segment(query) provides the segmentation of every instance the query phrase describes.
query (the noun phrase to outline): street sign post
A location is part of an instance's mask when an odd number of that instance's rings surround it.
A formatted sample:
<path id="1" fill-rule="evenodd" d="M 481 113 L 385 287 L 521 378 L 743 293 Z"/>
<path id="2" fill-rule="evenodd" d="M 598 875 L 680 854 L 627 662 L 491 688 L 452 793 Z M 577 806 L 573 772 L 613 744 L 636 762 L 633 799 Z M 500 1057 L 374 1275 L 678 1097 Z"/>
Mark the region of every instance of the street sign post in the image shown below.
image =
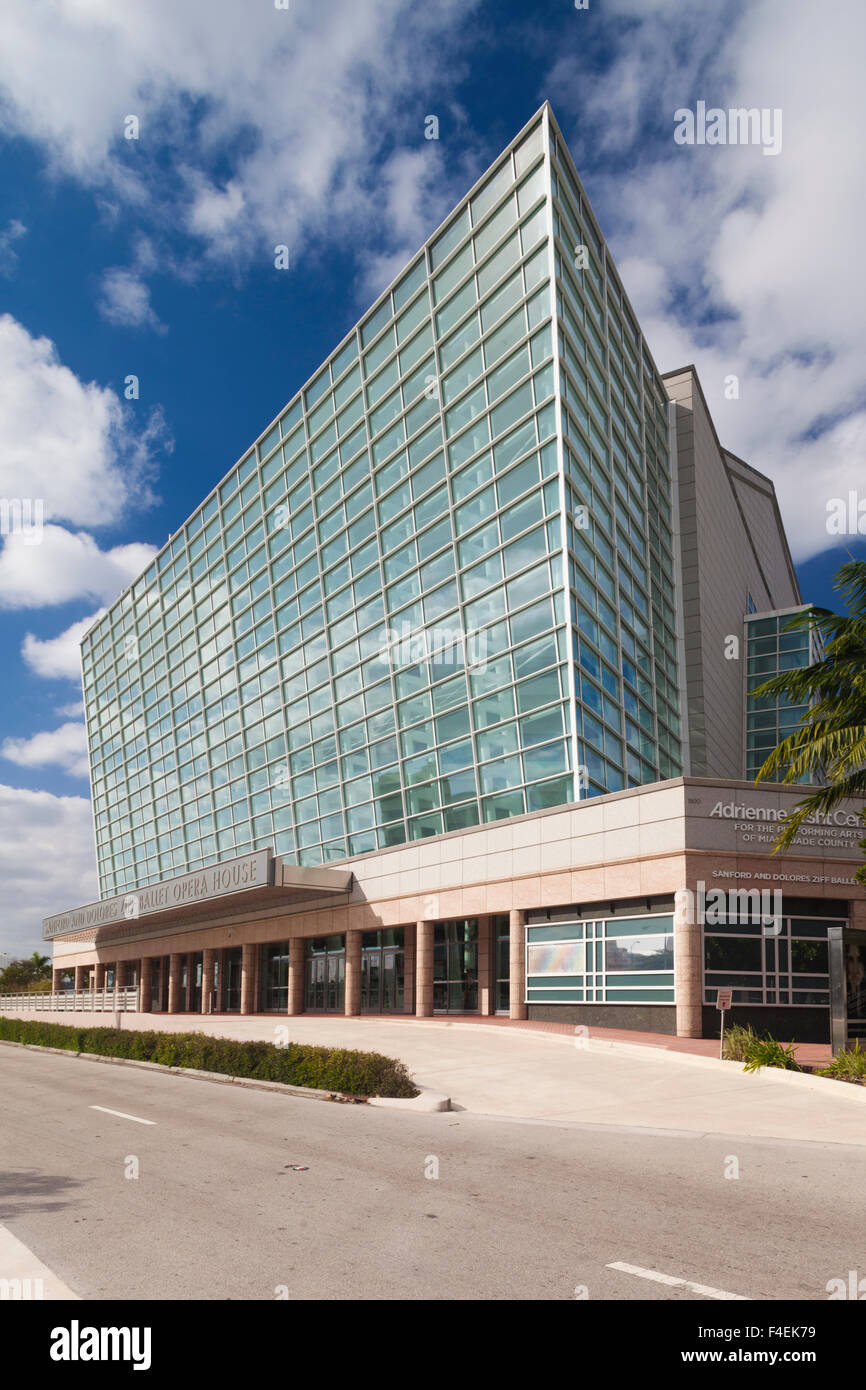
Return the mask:
<path id="1" fill-rule="evenodd" d="M 717 989 L 717 997 L 716 1006 L 721 1015 L 720 1040 L 720 1060 L 723 1059 L 724 1033 L 725 1013 L 731 1008 L 733 988 L 729 987 Z"/>

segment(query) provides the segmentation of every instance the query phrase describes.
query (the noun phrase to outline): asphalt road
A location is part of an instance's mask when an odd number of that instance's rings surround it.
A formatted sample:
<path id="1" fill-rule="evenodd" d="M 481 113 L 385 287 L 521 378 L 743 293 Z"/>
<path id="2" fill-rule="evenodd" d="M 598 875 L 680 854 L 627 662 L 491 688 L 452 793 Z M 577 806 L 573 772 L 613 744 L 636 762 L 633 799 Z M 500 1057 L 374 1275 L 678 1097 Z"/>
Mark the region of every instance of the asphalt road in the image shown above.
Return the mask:
<path id="1" fill-rule="evenodd" d="M 747 1298 L 827 1300 L 827 1281 L 866 1271 L 866 1150 L 862 1147 L 558 1122 L 523 1121 L 457 1112 L 423 1115 L 313 1101 L 4 1047 L 0 1058 L 0 1223 L 83 1299 L 533 1299 L 713 1299 L 699 1288 Z M 651 1274 L 678 1277 L 684 1284 L 659 1284 Z M 611 1268 L 626 1264 L 645 1274 Z"/>

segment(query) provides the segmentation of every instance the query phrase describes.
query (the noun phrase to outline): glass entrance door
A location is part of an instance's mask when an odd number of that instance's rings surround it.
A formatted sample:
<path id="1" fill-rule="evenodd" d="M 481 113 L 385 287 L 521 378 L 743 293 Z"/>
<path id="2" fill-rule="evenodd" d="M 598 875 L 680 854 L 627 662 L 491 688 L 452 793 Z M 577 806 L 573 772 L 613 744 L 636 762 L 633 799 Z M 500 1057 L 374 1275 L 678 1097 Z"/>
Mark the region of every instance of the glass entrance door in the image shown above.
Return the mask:
<path id="1" fill-rule="evenodd" d="M 381 1006 L 383 1012 L 402 1012 L 404 1008 L 404 952 L 395 948 L 382 948 L 381 986 Z"/>
<path id="2" fill-rule="evenodd" d="M 188 1006 L 189 1011 L 200 1013 L 202 1004 L 203 964 L 203 954 L 199 952 L 190 957 L 190 990 Z"/>
<path id="3" fill-rule="evenodd" d="M 225 953 L 225 970 L 224 1011 L 229 1012 L 239 1012 L 241 1003 L 241 981 L 242 947 L 227 949 Z"/>
<path id="4" fill-rule="evenodd" d="M 366 950 L 362 953 L 361 968 L 361 1011 L 379 1012 L 381 1007 L 381 950 L 377 948 L 373 950 Z"/>
<path id="5" fill-rule="evenodd" d="M 478 1011 L 478 919 L 464 919 L 456 921 L 436 923 L 434 929 L 434 963 L 433 1004 L 435 1012 L 469 1013 Z"/>
<path id="6" fill-rule="evenodd" d="M 402 928 L 363 933 L 361 971 L 361 1009 L 365 1012 L 402 1012 L 404 1008 L 404 934 Z"/>
<path id="7" fill-rule="evenodd" d="M 325 938 L 311 938 L 306 941 L 305 988 L 305 1008 L 309 1011 L 343 1012 L 345 1007 L 345 939 L 341 934 Z"/>
<path id="8" fill-rule="evenodd" d="M 325 1010 L 325 975 L 326 959 L 323 955 L 310 958 L 307 963 L 306 1000 L 305 1006 L 307 1010 Z"/>

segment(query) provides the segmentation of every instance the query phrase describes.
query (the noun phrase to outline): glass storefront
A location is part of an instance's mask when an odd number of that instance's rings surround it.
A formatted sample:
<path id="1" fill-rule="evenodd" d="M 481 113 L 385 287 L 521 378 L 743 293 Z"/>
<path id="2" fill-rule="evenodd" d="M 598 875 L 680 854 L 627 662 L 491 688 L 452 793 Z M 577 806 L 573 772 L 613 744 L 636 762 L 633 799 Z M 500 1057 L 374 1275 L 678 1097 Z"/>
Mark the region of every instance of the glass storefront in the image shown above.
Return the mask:
<path id="1" fill-rule="evenodd" d="M 168 1012 L 169 956 L 159 958 L 153 958 L 151 962 L 151 1010 L 155 1012 Z"/>
<path id="2" fill-rule="evenodd" d="M 383 930 L 363 933 L 361 967 L 361 1012 L 404 1012 L 404 929 Z"/>
<path id="3" fill-rule="evenodd" d="M 261 970 L 261 1007 L 264 1012 L 277 1012 L 286 1013 L 288 1009 L 289 943 L 287 942 L 270 943 L 262 947 Z"/>
<path id="4" fill-rule="evenodd" d="M 819 901 L 782 898 L 782 914 L 769 931 L 765 921 L 746 904 L 738 911 L 730 911 L 723 922 L 704 923 L 705 1003 L 715 1003 L 718 987 L 732 986 L 734 1005 L 785 1005 L 826 1008 L 830 1001 L 830 980 L 828 954 L 828 928 L 846 928 L 847 918 L 833 919 L 832 914 L 846 905 L 830 900 Z"/>
<path id="5" fill-rule="evenodd" d="M 190 957 L 189 990 L 187 997 L 187 1007 L 188 1011 L 200 1013 L 202 1003 L 203 955 L 200 951 Z"/>
<path id="6" fill-rule="evenodd" d="M 241 977 L 242 947 L 225 950 L 225 985 L 223 1007 L 225 1012 L 239 1012 L 241 1004 Z"/>
<path id="7" fill-rule="evenodd" d="M 454 921 L 436 923 L 434 929 L 433 992 L 433 1012 L 453 1012 L 457 1013 L 478 1012 L 478 919 L 463 919 Z"/>
<path id="8" fill-rule="evenodd" d="M 328 937 L 312 938 L 306 942 L 305 955 L 305 1008 L 309 1011 L 343 1012 L 345 1007 L 345 940 L 343 934 Z"/>

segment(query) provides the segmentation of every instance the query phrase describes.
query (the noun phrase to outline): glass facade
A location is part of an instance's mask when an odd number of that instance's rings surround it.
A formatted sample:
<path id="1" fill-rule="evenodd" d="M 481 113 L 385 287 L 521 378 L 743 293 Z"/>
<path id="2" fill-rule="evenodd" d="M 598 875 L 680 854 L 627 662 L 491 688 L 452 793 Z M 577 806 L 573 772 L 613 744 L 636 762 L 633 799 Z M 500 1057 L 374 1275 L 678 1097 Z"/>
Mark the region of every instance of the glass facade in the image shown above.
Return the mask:
<path id="1" fill-rule="evenodd" d="M 674 1003 L 673 916 L 666 913 L 527 926 L 526 967 L 526 998 L 530 1004 L 563 1003 Z"/>
<path id="2" fill-rule="evenodd" d="M 582 789 L 591 796 L 682 774 L 672 528 L 672 490 L 666 394 L 594 220 L 561 137 L 551 140 L 552 222 L 555 255 L 564 477 L 564 515 L 567 528 L 570 636 L 573 659 L 579 766 L 583 769 Z"/>
<path id="3" fill-rule="evenodd" d="M 398 279 L 138 579 L 84 637 L 82 654 L 100 889 L 104 898 L 264 846 L 300 864 L 321 864 L 680 773 L 671 550 L 671 489 L 666 398 L 550 113 L 546 107 L 499 159 Z"/>
<path id="4" fill-rule="evenodd" d="M 793 609 L 754 617 L 748 615 L 745 622 L 747 670 L 746 723 L 746 777 L 753 781 L 768 756 L 784 738 L 795 732 L 809 708 L 807 704 L 796 704 L 781 696 L 756 697 L 751 693 L 765 681 L 784 672 L 808 666 L 819 658 L 815 635 L 805 628 L 786 630 L 794 614 L 805 609 Z M 772 779 L 780 782 L 784 773 L 780 770 Z"/>
<path id="5" fill-rule="evenodd" d="M 832 919 L 841 903 L 818 904 L 806 902 L 800 911 L 790 905 L 781 918 L 779 932 L 768 933 L 760 921 L 747 911 L 732 914 L 725 924 L 704 924 L 705 1003 L 715 1004 L 719 986 L 732 986 L 734 1005 L 779 1005 L 829 1007 L 828 927 L 847 927 L 847 918 Z"/>

